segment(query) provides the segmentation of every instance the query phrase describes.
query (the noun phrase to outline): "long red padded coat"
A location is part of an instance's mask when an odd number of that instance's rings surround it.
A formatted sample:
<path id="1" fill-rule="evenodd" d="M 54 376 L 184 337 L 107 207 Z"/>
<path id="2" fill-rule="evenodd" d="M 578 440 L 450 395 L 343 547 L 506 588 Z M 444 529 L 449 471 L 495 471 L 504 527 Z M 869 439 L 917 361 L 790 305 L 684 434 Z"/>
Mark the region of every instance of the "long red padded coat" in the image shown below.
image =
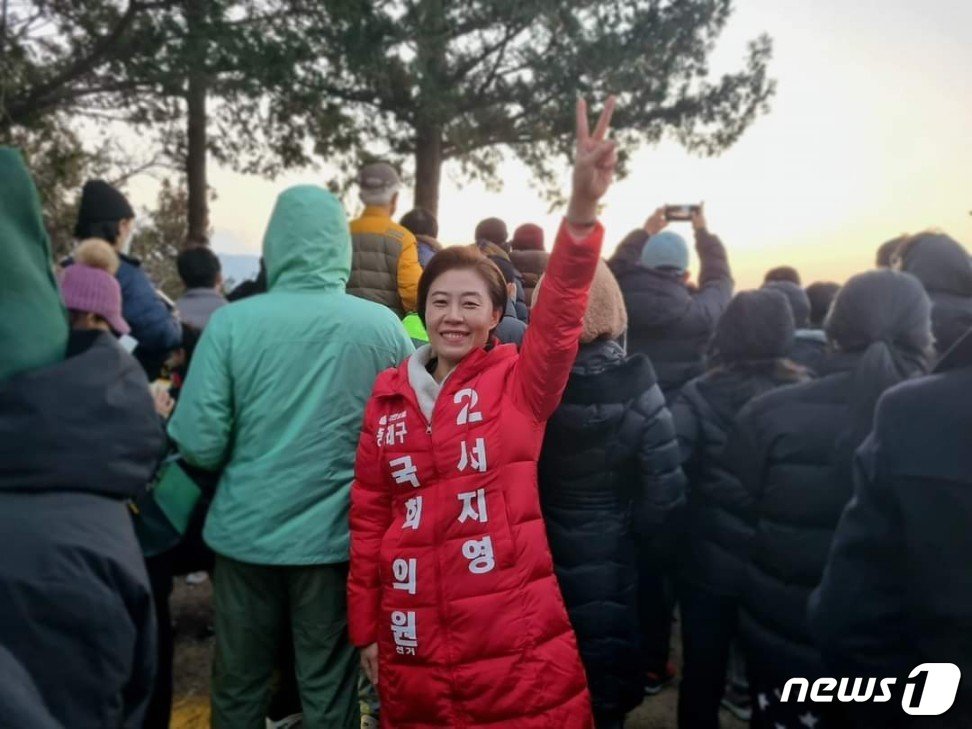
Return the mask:
<path id="1" fill-rule="evenodd" d="M 558 405 L 576 355 L 589 290 L 604 233 L 599 224 L 585 240 L 577 242 L 562 227 L 519 355 L 512 344 L 471 351 L 446 380 L 428 423 L 408 380 L 408 362 L 379 376 L 367 407 L 357 458 L 351 508 L 351 563 L 348 590 L 351 641 L 360 648 L 377 641 L 379 648 L 379 692 L 383 727 L 458 727 L 587 729 L 593 725 L 585 674 L 555 575 L 538 499 L 537 466 L 546 422 Z"/>

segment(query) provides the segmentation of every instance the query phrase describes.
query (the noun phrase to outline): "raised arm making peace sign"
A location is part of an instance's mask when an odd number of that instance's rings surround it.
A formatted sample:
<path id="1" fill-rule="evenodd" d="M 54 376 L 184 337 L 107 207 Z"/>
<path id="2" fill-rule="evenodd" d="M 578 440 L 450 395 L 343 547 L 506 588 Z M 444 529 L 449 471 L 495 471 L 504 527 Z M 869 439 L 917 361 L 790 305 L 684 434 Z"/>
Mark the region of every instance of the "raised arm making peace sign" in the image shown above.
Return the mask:
<path id="1" fill-rule="evenodd" d="M 589 133 L 587 103 L 582 99 L 577 100 L 576 115 L 576 148 L 572 182 L 572 192 L 566 218 L 571 227 L 583 227 L 593 225 L 597 215 L 597 205 L 612 183 L 617 162 L 616 145 L 607 136 L 615 106 L 615 97 L 611 96 L 607 100 L 593 133 Z"/>

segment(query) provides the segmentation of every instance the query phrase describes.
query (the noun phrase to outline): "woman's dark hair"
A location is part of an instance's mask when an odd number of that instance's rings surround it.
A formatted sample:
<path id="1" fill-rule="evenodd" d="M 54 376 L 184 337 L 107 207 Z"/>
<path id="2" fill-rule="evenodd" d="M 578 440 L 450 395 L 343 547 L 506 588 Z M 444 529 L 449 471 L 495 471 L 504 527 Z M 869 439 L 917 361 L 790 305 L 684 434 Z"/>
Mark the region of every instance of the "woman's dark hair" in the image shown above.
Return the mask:
<path id="1" fill-rule="evenodd" d="M 424 326 L 427 301 L 432 283 L 441 275 L 452 270 L 472 270 L 484 281 L 493 307 L 502 312 L 505 308 L 508 296 L 506 282 L 498 267 L 474 246 L 453 246 L 445 248 L 433 256 L 420 277 L 418 287 L 417 312 Z"/>
<path id="2" fill-rule="evenodd" d="M 434 215 L 426 209 L 420 207 L 416 207 L 403 215 L 399 222 L 404 227 L 416 236 L 423 235 L 433 238 L 438 237 L 438 223 Z"/>
<path id="3" fill-rule="evenodd" d="M 74 231 L 74 237 L 77 241 L 92 238 L 102 239 L 112 245 L 116 244 L 120 231 L 119 227 L 121 221 L 117 220 L 111 221 L 99 221 L 79 220 L 76 225 Z"/>
<path id="4" fill-rule="evenodd" d="M 88 316 L 92 316 L 96 322 L 107 324 L 107 321 L 101 316 L 92 312 L 88 312 L 70 309 L 68 311 L 69 322 L 70 328 L 74 329 L 79 323 L 85 321 Z"/>
<path id="5" fill-rule="evenodd" d="M 839 284 L 832 282 L 815 282 L 806 287 L 805 292 L 810 302 L 810 327 L 817 329 L 821 329 L 826 316 L 833 301 L 840 288 Z"/>
<path id="6" fill-rule="evenodd" d="M 177 271 L 186 288 L 214 288 L 221 272 L 221 266 L 218 256 L 207 246 L 193 246 L 180 252 L 176 260 Z"/>
<path id="7" fill-rule="evenodd" d="M 909 239 L 909 235 L 903 234 L 884 242 L 876 251 L 875 264 L 878 268 L 890 268 L 894 262 L 894 258 L 898 255 L 899 249 L 903 243 Z"/>
<path id="8" fill-rule="evenodd" d="M 811 304 L 806 293 L 798 284 L 785 280 L 772 280 L 764 283 L 761 288 L 777 291 L 785 296 L 793 316 L 795 329 L 806 329 L 810 324 Z"/>
<path id="9" fill-rule="evenodd" d="M 825 321 L 824 328 L 828 338 L 841 352 L 859 355 L 847 390 L 850 394 L 850 421 L 836 442 L 839 455 L 837 465 L 849 479 L 854 452 L 871 430 L 875 407 L 882 393 L 890 387 L 912 376 L 926 372 L 929 366 L 933 340 L 931 330 L 931 303 L 920 282 L 913 276 L 888 269 L 878 269 L 856 275 L 846 282 L 837 294 Z"/>
<path id="10" fill-rule="evenodd" d="M 707 360 L 709 371 L 737 371 L 767 375 L 780 382 L 799 382 L 807 377 L 806 369 L 786 358 L 792 345 L 795 329 L 792 311 L 785 294 L 772 288 L 763 288 L 757 290 L 740 292 L 733 297 L 718 323 L 709 345 Z"/>
<path id="11" fill-rule="evenodd" d="M 801 280 L 799 272 L 794 268 L 790 266 L 779 266 L 768 270 L 764 276 L 764 283 L 775 281 L 787 281 L 801 286 Z"/>
<path id="12" fill-rule="evenodd" d="M 900 264 L 900 269 L 915 276 L 928 292 L 947 293 L 965 297 L 972 296 L 972 267 L 968 253 L 960 243 L 943 232 L 933 230 L 929 230 L 914 235 L 903 241 L 896 250 L 895 258 Z"/>
<path id="13" fill-rule="evenodd" d="M 786 357 L 792 345 L 795 329 L 792 311 L 784 294 L 771 288 L 765 288 L 757 290 L 741 292 L 735 295 L 720 318 L 709 346 L 710 361 L 714 364 L 725 364 L 749 361 L 769 361 Z"/>

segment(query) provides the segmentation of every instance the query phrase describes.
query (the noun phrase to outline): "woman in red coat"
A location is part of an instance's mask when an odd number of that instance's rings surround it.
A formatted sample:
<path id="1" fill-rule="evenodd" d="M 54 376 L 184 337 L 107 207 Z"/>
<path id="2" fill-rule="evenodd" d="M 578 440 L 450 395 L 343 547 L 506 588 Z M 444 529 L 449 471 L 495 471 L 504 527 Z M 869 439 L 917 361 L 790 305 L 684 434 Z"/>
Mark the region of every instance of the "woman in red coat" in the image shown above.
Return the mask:
<path id="1" fill-rule="evenodd" d="M 610 98 L 592 135 L 588 133 L 586 104 L 578 102 L 577 146 L 571 201 L 552 254 L 541 297 L 519 354 L 513 345 L 499 345 L 489 337 L 502 315 L 507 296 L 505 283 L 497 268 L 478 252 L 457 248 L 443 250 L 431 260 L 419 284 L 419 308 L 431 340 L 398 368 L 381 374 L 366 409 L 351 504 L 351 568 L 348 586 L 351 641 L 361 648 L 363 668 L 379 690 L 384 727 L 465 727 L 586 729 L 592 726 L 590 702 L 575 639 L 555 577 L 538 501 L 537 464 L 546 422 L 558 405 L 577 351 L 588 292 L 599 256 L 603 230 L 596 220 L 596 205 L 611 183 L 616 160 L 613 141 L 605 140 L 615 100 Z"/>

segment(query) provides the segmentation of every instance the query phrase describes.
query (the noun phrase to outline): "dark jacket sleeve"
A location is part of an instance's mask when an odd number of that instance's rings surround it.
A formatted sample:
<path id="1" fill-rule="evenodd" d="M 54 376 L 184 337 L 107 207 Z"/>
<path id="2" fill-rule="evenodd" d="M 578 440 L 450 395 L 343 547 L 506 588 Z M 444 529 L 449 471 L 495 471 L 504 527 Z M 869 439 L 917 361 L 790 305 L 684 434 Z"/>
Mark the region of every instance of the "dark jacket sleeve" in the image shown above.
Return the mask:
<path id="1" fill-rule="evenodd" d="M 737 516 L 754 532 L 757 519 L 757 503 L 764 485 L 767 452 L 759 433 L 758 399 L 744 406 L 729 432 L 723 454 L 723 459 L 726 469 L 720 489 L 720 507 Z M 741 540 L 736 546 L 736 557 L 747 562 L 749 558 L 749 543 Z"/>
<path id="2" fill-rule="evenodd" d="M 153 693 L 157 658 L 155 611 L 150 592 L 138 590 L 127 598 L 129 615 L 131 620 L 135 643 L 133 647 L 132 668 L 128 683 L 123 687 L 124 719 L 122 726 L 134 729 L 143 725 L 144 716 Z"/>
<path id="3" fill-rule="evenodd" d="M 517 271 L 515 281 L 516 291 L 515 312 L 518 319 L 525 324 L 529 322 L 529 302 L 526 301 L 526 298 L 522 275 Z"/>
<path id="4" fill-rule="evenodd" d="M 612 256 L 608 261 L 609 268 L 617 275 L 624 270 L 638 264 L 640 259 L 643 248 L 650 236 L 645 230 L 639 228 L 632 231 L 620 242 Z"/>
<path id="5" fill-rule="evenodd" d="M 903 647 L 909 645 L 903 630 L 905 624 L 905 591 L 900 581 L 906 561 L 903 539 L 905 531 L 893 489 L 880 472 L 880 441 L 872 434 L 861 447 L 855 459 L 855 495 L 846 507 L 836 530 L 827 566 L 820 585 L 810 598 L 808 612 L 810 629 L 827 663 L 839 671 L 849 671 L 854 675 L 872 675 L 876 670 L 882 675 L 895 675 L 895 671 L 910 670 L 909 657 L 899 654 Z"/>
<path id="6" fill-rule="evenodd" d="M 634 527 L 640 538 L 660 564 L 671 563 L 681 535 L 685 501 L 686 481 L 681 466 L 681 456 L 675 431 L 675 426 L 660 389 L 656 384 L 638 399 L 634 409 L 643 419 L 638 449 L 639 489 L 634 502 Z"/>
<path id="7" fill-rule="evenodd" d="M 691 465 L 696 459 L 700 436 L 700 422 L 696 411 L 686 392 L 687 387 L 682 389 L 673 402 L 670 409 L 680 450 L 681 459 L 683 467 L 688 473 L 692 470 Z"/>
<path id="8" fill-rule="evenodd" d="M 713 330 L 732 297 L 734 286 L 726 250 L 718 237 L 704 230 L 697 230 L 696 235 L 696 250 L 700 260 L 700 268 L 698 280 L 699 290 L 693 294 L 693 306 L 696 316 L 705 321 Z"/>
<path id="9" fill-rule="evenodd" d="M 181 341 L 181 328 L 178 321 L 156 293 L 155 289 L 145 272 L 140 268 L 124 261 L 116 274 L 122 290 L 123 304 L 123 316 L 131 328 L 131 334 L 144 349 L 162 352 L 177 348 Z"/>

